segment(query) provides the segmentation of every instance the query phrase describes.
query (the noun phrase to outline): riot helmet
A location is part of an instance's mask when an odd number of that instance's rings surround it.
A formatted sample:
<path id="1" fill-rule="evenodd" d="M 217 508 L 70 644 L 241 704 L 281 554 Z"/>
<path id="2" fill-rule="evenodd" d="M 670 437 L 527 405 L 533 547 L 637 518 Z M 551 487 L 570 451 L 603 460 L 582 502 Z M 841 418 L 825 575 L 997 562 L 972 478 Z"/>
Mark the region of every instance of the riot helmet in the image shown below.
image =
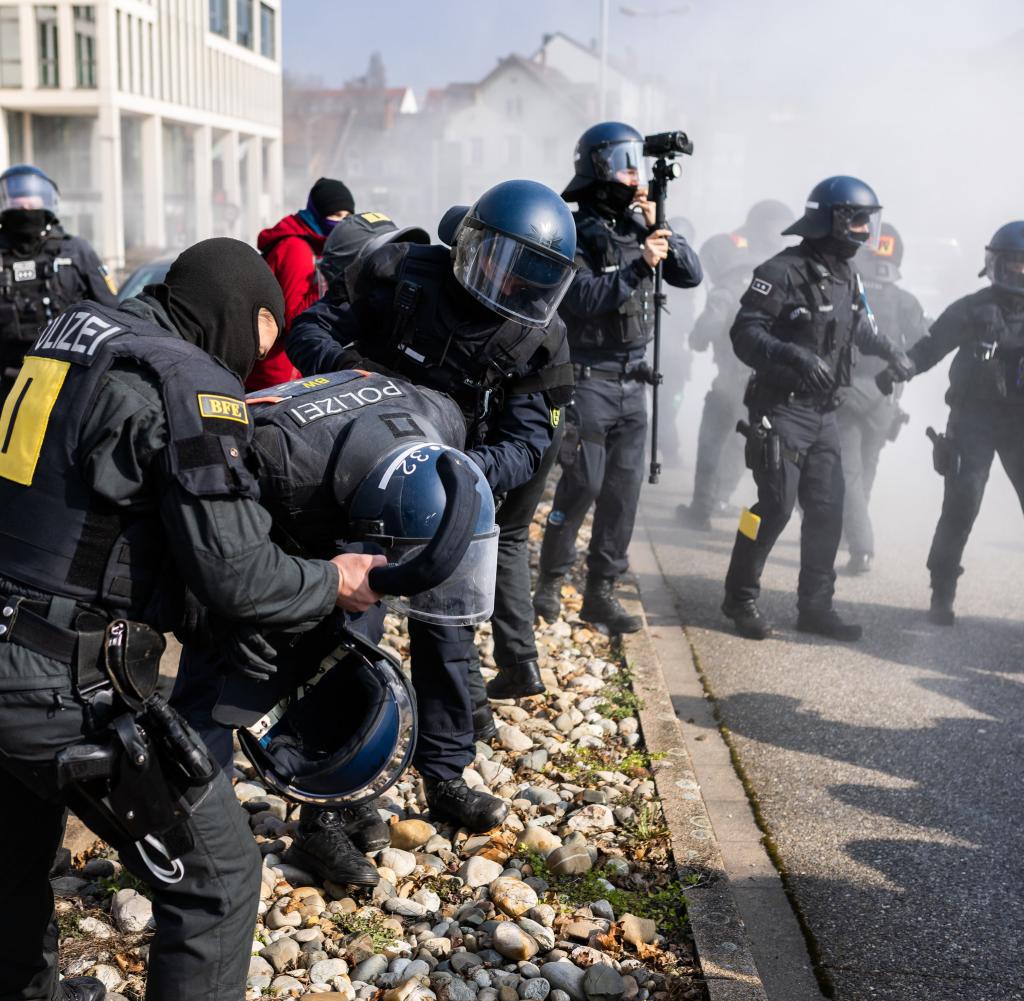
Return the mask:
<path id="1" fill-rule="evenodd" d="M 793 211 L 782 202 L 774 199 L 764 199 L 751 206 L 743 226 L 736 235 L 744 240 L 755 255 L 763 259 L 774 255 L 782 250 L 785 244 L 781 237 L 783 233 L 794 221 Z"/>
<path id="2" fill-rule="evenodd" d="M 56 184 L 41 170 L 28 164 L 19 164 L 9 168 L 0 175 L 0 213 L 12 210 L 44 210 L 56 216 L 59 203 L 59 192 Z"/>
<path id="3" fill-rule="evenodd" d="M 872 247 L 877 246 L 881 223 L 881 206 L 873 189 L 863 181 L 851 176 L 839 175 L 822 180 L 813 188 L 806 201 L 804 214 L 782 232 L 784 236 L 794 234 L 812 240 L 831 240 L 839 247 L 845 247 L 854 251 L 865 245 Z"/>
<path id="4" fill-rule="evenodd" d="M 416 227 L 399 228 L 389 216 L 376 212 L 363 212 L 347 216 L 336 223 L 325 241 L 320 263 L 320 272 L 330 288 L 334 288 L 342 281 L 345 270 L 359 258 L 364 258 L 386 242 L 408 242 L 424 244 L 429 243 L 429 235 L 423 230 Z"/>
<path id="5" fill-rule="evenodd" d="M 590 127 L 579 137 L 574 154 L 574 176 L 561 194 L 566 201 L 578 201 L 580 194 L 595 186 L 616 185 L 620 188 L 630 189 L 631 197 L 638 187 L 646 187 L 648 182 L 644 153 L 644 136 L 634 128 L 622 122 L 603 122 Z"/>
<path id="6" fill-rule="evenodd" d="M 732 274 L 739 272 L 750 273 L 759 261 L 746 244 L 737 244 L 732 235 L 723 233 L 712 236 L 700 247 L 699 258 L 705 271 L 713 285 L 720 285 L 727 281 Z"/>
<path id="7" fill-rule="evenodd" d="M 464 453 L 438 442 L 422 441 L 398 446 L 385 454 L 354 491 L 348 508 L 351 537 L 382 547 L 389 566 L 371 571 L 370 584 L 394 611 L 431 623 L 466 625 L 486 621 L 493 611 L 498 537 L 492 492 L 480 467 Z"/>
<path id="8" fill-rule="evenodd" d="M 859 250 L 856 256 L 856 268 L 865 279 L 888 283 L 897 282 L 901 276 L 900 271 L 904 250 L 903 240 L 895 227 L 888 223 L 882 223 L 877 248 L 864 247 Z"/>
<path id="9" fill-rule="evenodd" d="M 284 664 L 269 682 L 244 687 L 227 683 L 213 717 L 222 723 L 238 727 L 239 746 L 265 784 L 290 800 L 322 806 L 353 806 L 370 801 L 388 790 L 409 766 L 417 737 L 417 720 L 413 688 L 395 658 L 347 626 L 341 613 L 333 615 L 283 655 Z"/>
<path id="10" fill-rule="evenodd" d="M 552 319 L 575 274 L 576 225 L 568 208 L 554 191 L 532 180 L 509 180 L 490 188 L 461 216 L 452 234 L 453 273 L 457 281 L 473 296 L 497 314 L 526 326 L 543 327 Z M 451 226 L 453 209 L 442 219 Z"/>
<path id="11" fill-rule="evenodd" d="M 1000 227 L 986 246 L 985 265 L 978 277 L 987 276 L 994 286 L 1016 294 L 1024 294 L 1024 221 L 1014 221 Z"/>

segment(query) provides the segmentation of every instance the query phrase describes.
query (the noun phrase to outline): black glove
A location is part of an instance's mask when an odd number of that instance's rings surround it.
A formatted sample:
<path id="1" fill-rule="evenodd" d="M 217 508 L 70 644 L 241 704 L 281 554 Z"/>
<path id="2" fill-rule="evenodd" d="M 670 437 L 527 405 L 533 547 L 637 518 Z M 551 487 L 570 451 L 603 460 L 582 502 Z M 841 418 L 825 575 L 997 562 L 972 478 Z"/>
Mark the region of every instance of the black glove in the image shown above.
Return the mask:
<path id="1" fill-rule="evenodd" d="M 803 387 L 811 394 L 823 394 L 831 392 L 835 387 L 834 375 L 828 364 L 815 353 L 795 344 L 786 344 L 780 355 L 799 375 Z"/>
<path id="2" fill-rule="evenodd" d="M 899 382 L 909 381 L 916 373 L 916 367 L 913 361 L 904 352 L 897 350 L 889 360 L 889 367 L 892 372 L 894 381 Z"/>
<path id="3" fill-rule="evenodd" d="M 877 374 L 875 378 L 876 386 L 883 395 L 888 396 L 892 394 L 894 390 L 895 379 L 892 369 L 886 368 Z"/>
<path id="4" fill-rule="evenodd" d="M 238 625 L 226 630 L 222 638 L 222 652 L 225 669 L 231 673 L 238 673 L 257 681 L 266 681 L 276 673 L 277 668 L 274 662 L 278 652 L 255 627 Z"/>

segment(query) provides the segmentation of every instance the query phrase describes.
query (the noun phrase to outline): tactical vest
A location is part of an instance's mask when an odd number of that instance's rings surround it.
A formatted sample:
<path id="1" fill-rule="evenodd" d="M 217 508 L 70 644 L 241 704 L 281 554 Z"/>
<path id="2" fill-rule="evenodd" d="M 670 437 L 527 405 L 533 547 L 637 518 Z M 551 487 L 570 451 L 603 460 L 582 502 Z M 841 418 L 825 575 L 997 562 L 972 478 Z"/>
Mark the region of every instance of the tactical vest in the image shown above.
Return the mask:
<path id="1" fill-rule="evenodd" d="M 157 497 L 140 496 L 138 506 L 120 509 L 92 490 L 81 473 L 88 457 L 81 454 L 80 433 L 86 417 L 95 406 L 105 372 L 121 358 L 144 365 L 160 383 L 169 444 L 156 457 L 185 490 L 196 496 L 258 495 L 258 484 L 248 465 L 252 429 L 237 377 L 200 349 L 135 316 L 85 301 L 61 314 L 45 328 L 29 352 L 0 417 L 0 576 L 34 588 L 146 619 L 167 561 Z"/>
<path id="2" fill-rule="evenodd" d="M 950 368 L 950 386 L 945 401 L 952 406 L 970 402 L 993 402 L 1024 403 L 1024 297 L 1020 298 L 1017 313 L 1010 313 L 990 289 L 973 297 L 967 308 L 964 321 L 969 327 L 969 340 L 958 350 Z M 1006 299 L 1008 305 L 1016 300 Z"/>
<path id="3" fill-rule="evenodd" d="M 653 339 L 654 329 L 654 274 L 643 279 L 629 297 L 614 312 L 585 318 L 566 314 L 569 340 L 572 347 L 595 348 L 618 352 L 642 347 Z M 578 248 L 595 274 L 610 274 L 630 266 L 643 254 L 640 242 L 628 243 L 616 239 L 606 223 L 594 215 L 575 213 Z"/>
<path id="4" fill-rule="evenodd" d="M 42 328 L 73 301 L 58 278 L 60 267 L 74 267 L 71 256 L 61 256 L 67 239 L 62 235 L 51 235 L 43 241 L 33 256 L 21 255 L 10 249 L 0 249 L 0 342 L 22 354 L 35 340 Z M 18 364 L 8 359 L 7 364 Z"/>
<path id="5" fill-rule="evenodd" d="M 352 493 L 384 455 L 399 445 L 431 441 L 462 449 L 466 428 L 457 405 L 448 397 L 388 375 L 351 371 L 338 371 L 273 387 L 273 396 L 284 398 L 275 403 L 254 404 L 252 411 L 255 425 L 254 447 L 259 460 L 261 502 L 272 514 L 282 545 L 299 555 L 331 557 L 337 550 L 335 542 L 345 537 L 346 505 Z M 269 391 L 263 390 L 250 397 L 266 397 Z"/>
<path id="6" fill-rule="evenodd" d="M 450 253 L 446 247 L 395 244 L 370 257 L 377 278 L 384 279 L 390 299 L 384 303 L 385 328 L 359 340 L 358 349 L 367 358 L 419 385 L 425 385 L 454 397 L 464 415 L 471 441 L 479 441 L 479 433 L 500 406 L 501 395 L 545 391 L 556 407 L 571 398 L 572 377 L 571 366 L 551 366 L 534 375 L 520 379 L 516 373 L 544 346 L 552 357 L 562 337 L 560 324 L 554 322 L 547 328 L 530 327 L 513 321 L 468 322 L 457 314 L 443 294 L 443 283 L 451 274 Z M 351 292 L 355 303 L 362 294 L 357 281 Z"/>

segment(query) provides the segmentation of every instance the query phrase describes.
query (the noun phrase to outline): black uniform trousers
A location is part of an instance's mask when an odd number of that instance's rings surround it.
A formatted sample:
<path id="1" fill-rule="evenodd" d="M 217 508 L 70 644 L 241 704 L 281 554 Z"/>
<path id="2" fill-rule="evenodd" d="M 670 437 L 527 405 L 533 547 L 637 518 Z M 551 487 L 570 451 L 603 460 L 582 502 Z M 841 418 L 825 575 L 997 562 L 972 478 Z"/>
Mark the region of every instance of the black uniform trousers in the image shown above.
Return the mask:
<path id="1" fill-rule="evenodd" d="M 589 577 L 616 578 L 628 569 L 627 551 L 632 535 L 646 463 L 647 403 L 645 382 L 587 378 L 585 374 L 578 376 L 574 404 L 579 418 L 581 441 L 574 464 L 562 470 L 544 535 L 540 559 L 540 573 L 565 575 L 575 563 L 577 534 L 592 503 L 595 507 L 587 562 Z"/>
<path id="2" fill-rule="evenodd" d="M 843 525 L 846 543 L 850 553 L 873 556 L 875 551 L 873 528 L 869 512 L 869 503 L 881 452 L 887 442 L 895 412 L 892 406 L 882 401 L 875 409 L 865 412 L 855 412 L 843 406 L 836 412 L 839 425 L 845 490 Z"/>
<path id="3" fill-rule="evenodd" d="M 775 431 L 780 435 L 786 453 L 776 475 L 762 469 L 753 471 L 759 498 L 751 511 L 762 519 L 756 541 L 738 531 L 725 584 L 726 593 L 738 601 L 756 600 L 760 593 L 760 579 L 768 556 L 787 523 L 798 500 L 802 508 L 801 563 L 798 586 L 798 606 L 802 611 L 831 609 L 835 578 L 834 564 L 841 536 L 844 487 L 838 427 L 834 411 L 824 412 L 809 401 L 791 400 L 766 412 Z M 750 425 L 756 425 L 764 410 L 750 412 Z"/>
<path id="4" fill-rule="evenodd" d="M 739 483 L 745 470 L 743 440 L 736 430 L 736 424 L 745 414 L 743 403 L 744 385 L 731 386 L 717 377 L 705 398 L 699 431 L 693 495 L 691 510 L 698 514 L 709 515 L 715 510 L 719 502 L 727 502 Z"/>
<path id="5" fill-rule="evenodd" d="M 135 847 L 84 800 L 57 788 L 54 755 L 85 737 L 82 708 L 72 698 L 66 667 L 17 645 L 0 643 L 0 798 L 9 821 L 0 826 L 0 857 L 15 861 L 5 874 L 5 891 L 17 905 L 0 911 L 0 998 L 48 1001 L 59 997 L 56 920 L 48 873 L 62 838 L 68 805 L 94 833 L 115 848 L 127 869 L 152 887 L 156 930 L 150 949 L 146 997 L 163 1001 L 219 1001 L 244 995 L 260 886 L 260 857 L 241 809 L 225 776 L 219 773 L 188 822 L 196 846 L 181 858 L 185 875 L 172 886 L 154 879 Z"/>
<path id="6" fill-rule="evenodd" d="M 993 459 L 997 453 L 1024 510 L 1024 406 L 1000 403 L 974 403 L 955 408 L 951 412 L 947 432 L 954 440 L 960 455 L 960 470 L 957 476 L 946 476 L 942 509 L 927 562 L 933 586 L 954 585 L 962 570 L 961 563 L 964 550 L 982 501 Z"/>

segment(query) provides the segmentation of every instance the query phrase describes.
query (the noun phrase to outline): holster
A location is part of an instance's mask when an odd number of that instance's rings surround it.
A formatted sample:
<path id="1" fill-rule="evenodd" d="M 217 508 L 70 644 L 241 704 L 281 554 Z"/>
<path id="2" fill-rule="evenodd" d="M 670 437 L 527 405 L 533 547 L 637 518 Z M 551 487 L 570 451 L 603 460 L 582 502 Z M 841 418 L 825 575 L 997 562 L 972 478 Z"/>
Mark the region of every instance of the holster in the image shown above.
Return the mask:
<path id="1" fill-rule="evenodd" d="M 575 407 L 571 404 L 564 410 L 564 430 L 557 457 L 558 464 L 565 469 L 569 468 L 574 465 L 577 460 L 581 441 L 581 429 L 578 414 Z"/>
<path id="2" fill-rule="evenodd" d="M 928 436 L 932 443 L 932 449 L 933 467 L 937 473 L 945 478 L 954 478 L 959 475 L 962 463 L 962 456 L 958 447 L 953 439 L 946 434 L 936 433 L 930 427 Z"/>

